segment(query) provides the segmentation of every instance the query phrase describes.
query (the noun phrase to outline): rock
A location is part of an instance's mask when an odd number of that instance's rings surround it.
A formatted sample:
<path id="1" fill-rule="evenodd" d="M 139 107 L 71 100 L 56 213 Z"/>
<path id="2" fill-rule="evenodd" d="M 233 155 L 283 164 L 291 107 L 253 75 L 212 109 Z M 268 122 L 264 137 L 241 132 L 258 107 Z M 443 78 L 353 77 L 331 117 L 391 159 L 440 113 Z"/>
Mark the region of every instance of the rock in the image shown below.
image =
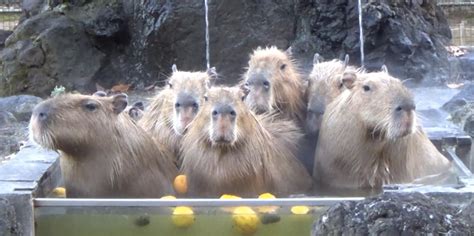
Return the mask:
<path id="1" fill-rule="evenodd" d="M 42 100 L 41 98 L 29 95 L 19 95 L 15 96 L 8 97 L 0 98 L 0 111 L 6 111 L 11 113 L 20 121 L 28 121 L 30 118 L 33 109 L 35 105 L 41 102 Z"/>
<path id="2" fill-rule="evenodd" d="M 107 89 L 119 83 L 138 85 L 148 85 L 164 79 L 171 71 L 171 65 L 176 63 L 181 70 L 202 70 L 206 69 L 205 52 L 205 26 L 203 1 L 179 1 L 161 0 L 151 1 L 99 0 L 95 1 L 83 0 L 23 0 L 24 20 L 9 38 L 1 58 L 4 73 L 0 90 L 0 96 L 23 92 L 44 96 L 49 94 L 54 85 L 63 85 L 69 90 L 93 92 L 96 82 Z M 239 79 L 248 60 L 249 53 L 258 46 L 275 45 L 283 50 L 292 45 L 295 57 L 300 62 L 302 71 L 309 70 L 313 54 L 317 52 L 327 59 L 342 58 L 346 53 L 350 54 L 352 64 L 359 64 L 359 35 L 357 1 L 343 0 L 332 1 L 320 0 L 303 0 L 281 1 L 277 0 L 247 1 L 222 0 L 209 2 L 210 50 L 210 64 L 216 67 L 221 76 L 221 83 L 234 83 Z M 435 1 L 364 1 L 363 25 L 365 41 L 366 67 L 370 69 L 379 69 L 385 63 L 391 73 L 402 78 L 413 78 L 430 84 L 443 82 L 447 77 L 448 60 L 444 44 L 448 43 L 451 36 L 447 21 Z"/>
<path id="3" fill-rule="evenodd" d="M 464 131 L 472 137 L 474 137 L 474 83 L 470 83 L 463 87 L 461 91 L 457 94 L 449 101 L 445 104 L 444 104 L 442 108 L 447 111 L 451 114 L 451 119 L 454 123 L 459 125 Z"/>
<path id="4" fill-rule="evenodd" d="M 25 93 L 43 96 L 48 96 L 55 85 L 62 85 L 72 90 L 86 91 L 94 86 L 93 80 L 94 76 L 100 68 L 104 55 L 92 43 L 86 33 L 83 25 L 61 14 L 53 12 L 45 12 L 28 19 L 18 26 L 15 31 L 6 41 L 6 48 L 1 55 L 1 66 L 4 72 L 0 79 L 0 97 L 18 93 Z"/>
<path id="5" fill-rule="evenodd" d="M 3 198 L 0 198 L 0 232 L 2 232 L 2 235 L 9 236 L 17 235 L 21 235 L 16 220 L 16 216 L 14 206 L 10 205 L 9 201 Z"/>
<path id="6" fill-rule="evenodd" d="M 14 115 L 11 113 L 7 111 L 0 111 L 0 127 L 7 125 L 9 125 L 17 121 Z"/>
<path id="7" fill-rule="evenodd" d="M 312 235 L 424 235 L 431 234 L 468 235 L 472 229 L 472 218 L 470 218 L 474 212 L 472 206 L 462 208 L 464 212 L 457 207 L 448 204 L 442 200 L 429 197 L 417 192 L 404 194 L 400 193 L 394 194 L 387 194 L 357 202 L 344 202 L 337 204 L 329 209 L 313 226 Z"/>
<path id="8" fill-rule="evenodd" d="M 464 122 L 463 130 L 467 133 L 472 137 L 474 138 L 474 114 L 471 113 L 466 119 Z"/>

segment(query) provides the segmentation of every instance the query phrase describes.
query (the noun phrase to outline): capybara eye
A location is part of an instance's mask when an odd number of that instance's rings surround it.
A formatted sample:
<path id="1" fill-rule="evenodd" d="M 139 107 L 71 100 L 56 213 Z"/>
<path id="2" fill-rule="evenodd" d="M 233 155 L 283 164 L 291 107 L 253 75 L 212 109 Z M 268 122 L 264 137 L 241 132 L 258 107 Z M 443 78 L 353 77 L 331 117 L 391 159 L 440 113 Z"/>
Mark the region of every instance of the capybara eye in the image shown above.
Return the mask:
<path id="1" fill-rule="evenodd" d="M 270 84 L 268 81 L 264 81 L 263 84 L 266 88 L 268 88 Z"/>
<path id="2" fill-rule="evenodd" d="M 340 83 L 338 87 L 340 90 L 342 88 L 344 84 L 342 83 Z"/>
<path id="3" fill-rule="evenodd" d="M 396 111 L 401 111 L 402 109 L 401 105 L 400 107 L 399 105 L 396 109 Z"/>
<path id="4" fill-rule="evenodd" d="M 281 70 L 284 70 L 286 68 L 286 64 L 282 64 L 280 67 Z"/>
<path id="5" fill-rule="evenodd" d="M 90 102 L 89 102 L 84 105 L 87 110 L 92 111 L 96 110 L 97 108 L 97 104 Z"/>
<path id="6" fill-rule="evenodd" d="M 175 103 L 175 107 L 178 108 L 182 105 L 179 103 Z"/>
<path id="7" fill-rule="evenodd" d="M 217 116 L 218 114 L 219 113 L 215 110 L 213 111 L 212 112 L 212 116 Z"/>
<path id="8" fill-rule="evenodd" d="M 198 109 L 199 105 L 195 102 L 192 104 L 193 108 Z"/>
<path id="9" fill-rule="evenodd" d="M 364 91 L 370 91 L 370 87 L 368 85 L 364 85 L 363 87 Z"/>
<path id="10" fill-rule="evenodd" d="M 229 114 L 234 117 L 236 116 L 236 113 L 233 109 L 232 112 L 231 110 Z"/>

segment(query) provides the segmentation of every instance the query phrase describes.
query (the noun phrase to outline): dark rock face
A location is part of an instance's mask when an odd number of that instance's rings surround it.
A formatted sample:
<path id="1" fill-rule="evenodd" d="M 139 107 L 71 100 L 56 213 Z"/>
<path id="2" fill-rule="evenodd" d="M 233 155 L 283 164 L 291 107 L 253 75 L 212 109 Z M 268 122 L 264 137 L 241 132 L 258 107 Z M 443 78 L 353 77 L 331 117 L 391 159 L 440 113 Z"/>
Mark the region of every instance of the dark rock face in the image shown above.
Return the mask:
<path id="1" fill-rule="evenodd" d="M 346 202 L 340 203 L 332 207 L 314 224 L 313 228 L 312 235 L 423 235 L 430 234 L 469 235 L 473 228 L 474 222 L 472 221 L 473 207 L 473 202 L 459 208 L 448 204 L 444 201 L 431 198 L 420 193 L 399 194 L 385 194 L 375 198 L 369 199 L 359 202 Z"/>
<path id="2" fill-rule="evenodd" d="M 97 83 L 107 88 L 121 82 L 141 86 L 163 78 L 170 73 L 172 64 L 183 70 L 205 70 L 205 30 L 203 1 L 183 1 L 161 0 L 148 1 L 100 0 L 96 1 L 78 0 L 66 1 L 24 0 L 23 5 L 26 13 L 23 22 L 7 41 L 6 48 L 1 54 L 1 65 L 5 72 L 0 81 L 0 95 L 27 92 L 43 96 L 48 95 L 55 84 L 85 92 L 91 92 Z M 258 46 L 275 45 L 283 50 L 292 45 L 295 58 L 300 62 L 303 72 L 309 69 L 312 56 L 317 52 L 326 58 L 342 57 L 346 52 L 350 54 L 352 63 L 359 63 L 358 15 L 356 1 L 342 0 L 334 1 L 312 0 L 285 0 L 243 1 L 221 0 L 209 2 L 210 43 L 210 65 L 216 67 L 222 78 L 221 83 L 237 83 L 247 63 L 249 53 Z M 387 65 L 390 72 L 402 78 L 424 79 L 428 83 L 441 82 L 431 72 L 437 75 L 444 73 L 443 66 L 447 66 L 447 53 L 443 46 L 450 38 L 450 33 L 446 20 L 434 1 L 400 1 L 370 1 L 364 5 L 364 28 L 367 68 L 379 68 L 383 64 Z"/>

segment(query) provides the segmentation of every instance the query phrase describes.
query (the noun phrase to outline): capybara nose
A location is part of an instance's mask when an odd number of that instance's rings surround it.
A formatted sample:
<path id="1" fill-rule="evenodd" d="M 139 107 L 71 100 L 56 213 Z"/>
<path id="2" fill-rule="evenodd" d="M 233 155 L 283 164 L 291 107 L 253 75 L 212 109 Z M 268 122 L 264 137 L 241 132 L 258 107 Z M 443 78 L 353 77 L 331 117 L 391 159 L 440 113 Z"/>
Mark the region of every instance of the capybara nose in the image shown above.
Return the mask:
<path id="1" fill-rule="evenodd" d="M 396 110 L 397 112 L 404 111 L 411 111 L 416 109 L 416 107 L 414 103 L 410 101 L 411 102 L 405 102 L 401 104 L 397 107 L 396 106 Z"/>
<path id="2" fill-rule="evenodd" d="M 40 121 L 44 121 L 47 120 L 48 117 L 50 112 L 50 107 L 48 104 L 44 103 L 40 103 L 34 108 L 33 112 L 33 116 L 36 116 Z"/>

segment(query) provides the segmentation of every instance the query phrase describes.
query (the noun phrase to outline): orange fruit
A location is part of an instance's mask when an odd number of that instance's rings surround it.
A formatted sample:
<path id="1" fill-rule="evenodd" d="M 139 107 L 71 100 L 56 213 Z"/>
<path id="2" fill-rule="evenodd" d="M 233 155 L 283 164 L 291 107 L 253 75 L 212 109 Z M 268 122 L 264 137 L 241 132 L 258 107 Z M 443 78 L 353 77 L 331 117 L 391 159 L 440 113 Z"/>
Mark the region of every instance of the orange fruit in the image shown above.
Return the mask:
<path id="1" fill-rule="evenodd" d="M 180 194 L 185 194 L 187 191 L 187 180 L 186 175 L 178 175 L 174 180 L 174 181 L 173 185 L 176 192 Z"/>

